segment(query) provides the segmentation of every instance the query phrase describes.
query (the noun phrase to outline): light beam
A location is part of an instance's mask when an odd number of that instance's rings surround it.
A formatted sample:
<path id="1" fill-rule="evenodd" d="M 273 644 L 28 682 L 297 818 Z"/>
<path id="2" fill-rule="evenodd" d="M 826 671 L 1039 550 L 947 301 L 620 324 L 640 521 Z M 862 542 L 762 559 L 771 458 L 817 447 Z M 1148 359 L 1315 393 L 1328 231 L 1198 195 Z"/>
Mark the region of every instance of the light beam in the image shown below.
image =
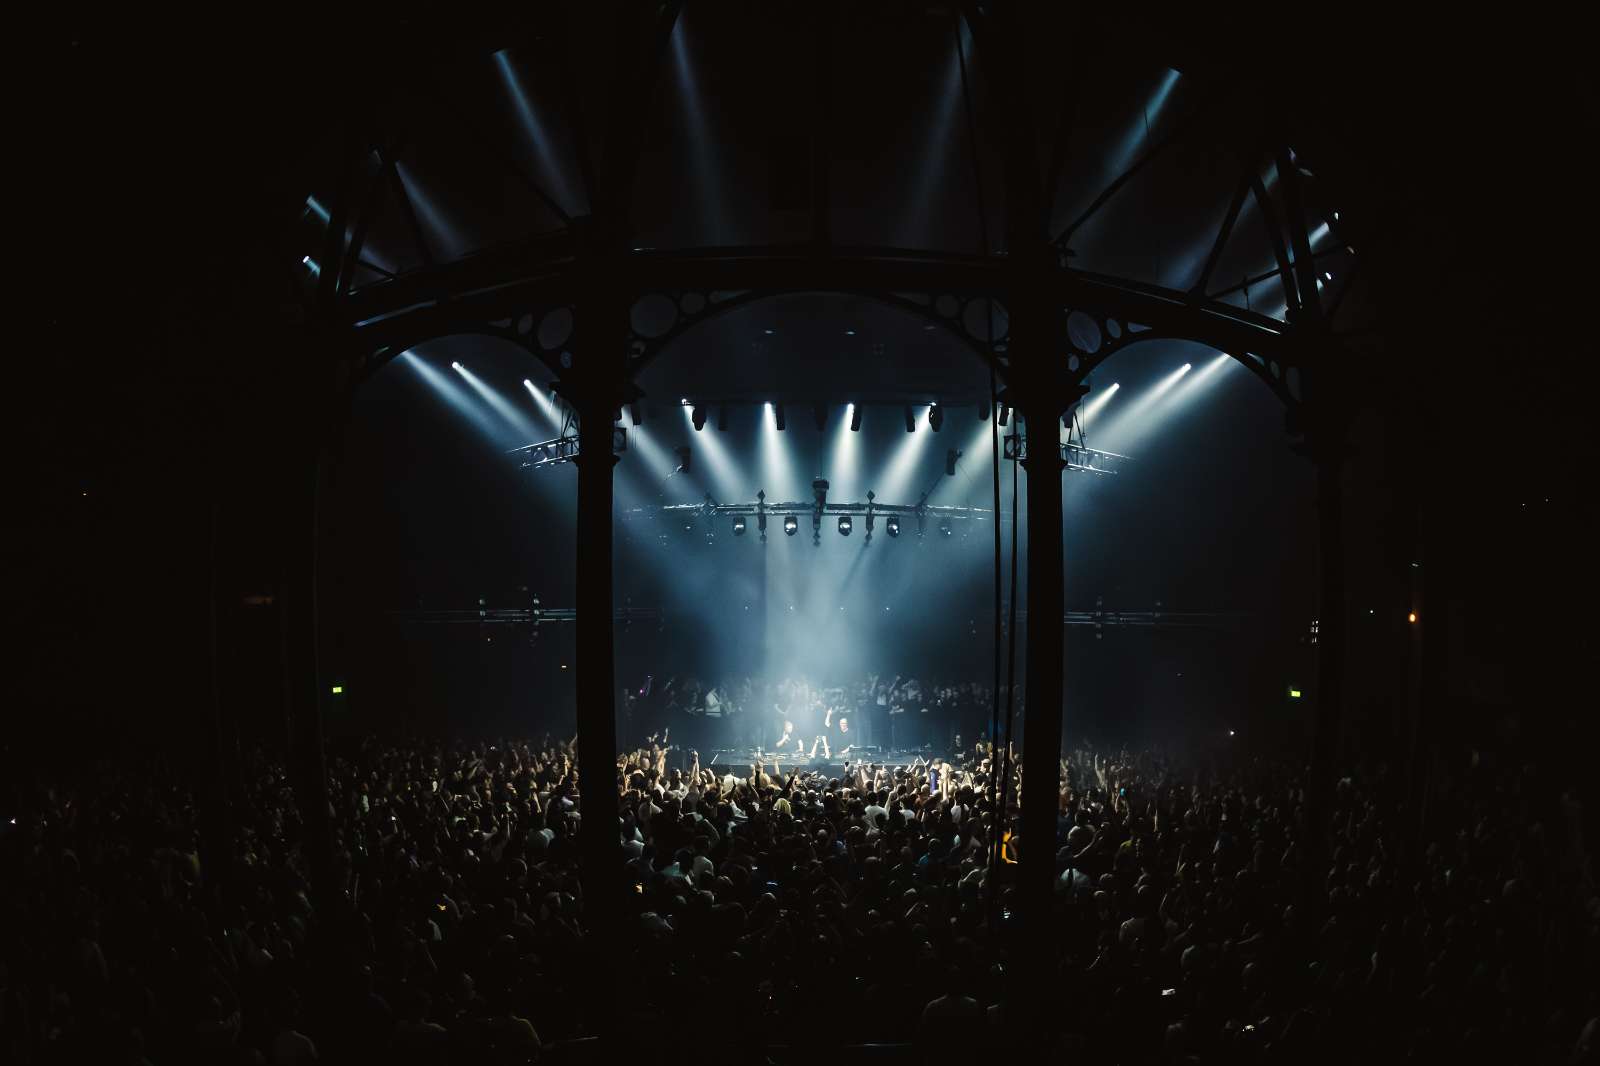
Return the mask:
<path id="1" fill-rule="evenodd" d="M 559 164 L 555 141 L 542 121 L 506 50 L 501 50 L 494 55 L 497 70 L 512 100 L 531 147 L 530 155 L 540 166 L 542 174 L 551 187 L 551 194 L 571 214 L 576 206 L 563 169 Z"/>
<path id="2" fill-rule="evenodd" d="M 721 433 L 693 432 L 694 407 L 686 406 L 681 408 L 690 429 L 688 444 L 703 461 L 702 468 L 708 471 L 712 482 L 710 489 L 720 500 L 742 499 L 754 493 L 742 486 L 738 469 Z"/>
<path id="3" fill-rule="evenodd" d="M 514 406 L 496 390 L 485 383 L 460 363 L 453 363 L 452 367 L 482 399 L 487 405 L 499 415 L 518 433 L 525 437 L 528 444 L 541 439 L 541 433 L 532 420 Z"/>

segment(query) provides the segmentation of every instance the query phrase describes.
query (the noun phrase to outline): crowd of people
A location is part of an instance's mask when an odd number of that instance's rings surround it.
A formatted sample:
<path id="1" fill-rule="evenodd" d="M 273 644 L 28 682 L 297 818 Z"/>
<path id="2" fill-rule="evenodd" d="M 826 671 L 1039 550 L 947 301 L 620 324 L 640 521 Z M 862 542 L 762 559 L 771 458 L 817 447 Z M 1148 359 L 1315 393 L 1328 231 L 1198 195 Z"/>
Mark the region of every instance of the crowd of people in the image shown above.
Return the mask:
<path id="1" fill-rule="evenodd" d="M 633 741 L 675 734 L 681 748 L 737 750 L 830 757 L 860 750 L 936 753 L 962 748 L 989 731 L 993 708 L 993 687 L 973 680 L 926 681 L 915 677 L 871 675 L 841 683 L 794 677 L 767 679 L 747 675 L 711 682 L 693 676 L 647 677 L 642 683 L 621 690 L 625 734 Z M 1021 687 L 1014 710 L 1020 718 Z"/>
<path id="2" fill-rule="evenodd" d="M 773 758 L 735 767 L 675 763 L 662 743 L 620 754 L 615 781 L 579 796 L 574 739 L 485 743 L 365 741 L 328 759 L 337 916 L 320 911 L 306 850 L 307 820 L 283 767 L 259 751 L 245 759 L 231 799 L 231 849 L 203 839 L 204 814 L 186 781 L 162 766 L 105 763 L 20 784 L 22 808 L 5 835 L 5 947 L 0 953 L 0 1056 L 17 1063 L 530 1062 L 557 1058 L 605 1017 L 639 1056 L 725 1054 L 759 1064 L 766 1048 L 890 1041 L 943 1053 L 1001 1053 L 1028 1061 L 1013 1006 L 1019 919 L 1013 912 L 1015 864 L 1034 854 L 1016 828 L 1018 759 L 994 759 L 982 744 L 896 768 L 861 759 L 830 776 Z M 1353 770 L 1336 786 L 1328 866 L 1302 895 L 1307 782 L 1301 765 L 1245 756 L 1224 764 L 1161 753 L 1079 748 L 1064 758 L 1056 837 L 1058 978 L 1052 990 L 1062 1052 L 1099 1062 L 1593 1061 L 1600 1004 L 1600 906 L 1578 800 L 1526 767 L 1472 768 L 1430 807 L 1425 838 L 1408 845 L 1416 819 L 1387 770 Z M 621 887 L 631 902 L 614 964 L 624 995 L 599 1013 L 575 985 L 589 935 L 577 869 L 577 821 L 595 802 L 618 806 Z M 995 774 L 1008 778 L 1005 809 L 990 800 Z"/>

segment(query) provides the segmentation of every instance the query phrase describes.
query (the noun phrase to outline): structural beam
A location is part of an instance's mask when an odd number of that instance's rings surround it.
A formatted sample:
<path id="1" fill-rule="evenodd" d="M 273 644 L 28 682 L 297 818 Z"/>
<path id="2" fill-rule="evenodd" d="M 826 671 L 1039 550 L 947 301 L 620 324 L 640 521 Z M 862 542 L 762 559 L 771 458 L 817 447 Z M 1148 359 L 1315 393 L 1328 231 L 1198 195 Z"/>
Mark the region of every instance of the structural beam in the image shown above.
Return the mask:
<path id="1" fill-rule="evenodd" d="M 617 257 L 612 281 L 620 293 L 636 295 L 655 291 L 820 291 L 874 293 L 904 292 L 990 294 L 1004 300 L 1014 265 L 1010 258 L 944 255 L 895 249 L 834 247 L 826 251 L 794 245 L 789 247 L 733 247 L 684 252 L 633 251 Z M 563 232 L 511 249 L 484 252 L 465 260 L 416 271 L 394 280 L 368 286 L 346 300 L 343 314 L 368 350 L 448 333 L 463 324 L 508 316 L 535 302 L 569 299 L 576 295 L 576 240 Z M 1157 285 L 1055 267 L 1053 262 L 1037 265 L 1035 284 L 1053 307 L 1091 310 L 1236 354 L 1253 353 L 1285 360 L 1292 355 L 1284 321 Z"/>

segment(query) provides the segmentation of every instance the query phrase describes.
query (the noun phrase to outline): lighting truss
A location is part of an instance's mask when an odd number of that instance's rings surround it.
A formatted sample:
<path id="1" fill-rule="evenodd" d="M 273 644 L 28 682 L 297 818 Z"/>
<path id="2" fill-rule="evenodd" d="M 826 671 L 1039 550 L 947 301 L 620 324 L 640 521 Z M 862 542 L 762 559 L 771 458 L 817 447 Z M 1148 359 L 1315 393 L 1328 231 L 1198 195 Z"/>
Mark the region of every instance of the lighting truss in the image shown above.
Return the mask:
<path id="1" fill-rule="evenodd" d="M 1067 440 L 1060 443 L 1061 460 L 1067 470 L 1099 475 L 1116 475 L 1118 471 L 1110 468 L 1112 463 L 1132 459 L 1128 456 L 1088 447 L 1078 410 L 1074 408 L 1068 424 Z M 1008 460 L 1025 462 L 1028 457 L 1028 437 L 1020 432 L 1013 432 L 1003 438 L 1003 457 Z"/>
<path id="2" fill-rule="evenodd" d="M 577 619 L 576 608 L 540 608 L 537 612 L 529 608 L 492 608 L 482 607 L 478 609 L 425 609 L 389 612 L 392 618 L 410 624 L 512 624 L 537 627 L 548 624 L 572 623 Z M 662 612 L 655 608 L 638 608 L 629 606 L 616 609 L 613 613 L 614 620 L 620 623 L 660 619 Z"/>
<path id="3" fill-rule="evenodd" d="M 1092 611 L 1065 611 L 1063 618 L 1064 625 L 1083 627 L 1116 627 L 1136 629 L 1233 629 L 1245 616 L 1223 612 L 1115 611 L 1097 609 Z M 425 609 L 388 612 L 390 617 L 405 624 L 457 624 L 539 626 L 572 623 L 578 618 L 576 608 L 543 608 L 535 619 L 533 610 L 523 608 L 481 608 L 477 609 Z M 613 610 L 613 621 L 624 625 L 634 622 L 657 622 L 679 612 L 657 608 L 628 606 Z M 1026 622 L 1026 609 L 1018 611 L 1018 621 Z"/>
<path id="4" fill-rule="evenodd" d="M 633 508 L 622 513 L 625 519 L 669 516 L 686 520 L 701 519 L 711 531 L 721 519 L 754 516 L 764 539 L 767 520 L 793 517 L 797 521 L 810 520 L 814 543 L 819 541 L 824 518 L 850 517 L 852 529 L 859 522 L 868 543 L 872 541 L 878 518 L 892 516 L 916 519 L 918 533 L 924 532 L 928 520 L 981 522 L 991 520 L 992 512 L 985 508 L 926 504 L 927 492 L 917 504 L 885 504 L 878 501 L 874 493 L 868 492 L 865 501 L 831 502 L 826 499 L 826 480 L 819 479 L 813 484 L 814 498 L 809 501 L 767 502 L 764 491 L 758 492 L 756 502 L 721 504 L 708 493 L 701 503 L 674 504 Z"/>
<path id="5" fill-rule="evenodd" d="M 1070 416 L 1067 440 L 1061 444 L 1062 459 L 1067 469 L 1102 475 L 1117 474 L 1116 470 L 1108 468 L 1109 464 L 1129 457 L 1088 447 L 1081 420 L 1079 409 L 1074 407 Z"/>
<path id="6" fill-rule="evenodd" d="M 510 450 L 508 454 L 520 457 L 519 469 L 532 469 L 575 461 L 580 454 L 579 437 L 569 426 L 560 436 L 543 441 L 533 443 Z M 612 452 L 619 455 L 627 450 L 627 429 L 621 426 L 614 426 L 612 430 Z"/>

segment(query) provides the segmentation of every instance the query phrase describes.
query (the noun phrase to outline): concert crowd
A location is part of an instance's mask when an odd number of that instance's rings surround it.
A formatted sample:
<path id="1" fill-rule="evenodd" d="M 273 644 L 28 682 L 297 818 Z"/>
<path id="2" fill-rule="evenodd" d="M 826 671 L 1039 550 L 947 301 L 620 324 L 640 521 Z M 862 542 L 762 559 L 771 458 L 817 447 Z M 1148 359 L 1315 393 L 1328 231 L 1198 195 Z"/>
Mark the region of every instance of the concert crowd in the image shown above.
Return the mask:
<path id="1" fill-rule="evenodd" d="M 671 732 L 681 748 L 770 752 L 790 756 L 847 754 L 852 750 L 948 752 L 963 749 L 990 731 L 994 701 L 993 688 L 970 680 L 931 681 L 910 677 L 873 675 L 843 683 L 824 683 L 805 678 L 762 679 L 748 675 L 711 682 L 692 676 L 648 677 L 640 684 L 622 689 L 623 736 L 641 741 Z M 1014 716 L 1020 723 L 1023 693 L 1020 685 L 1013 706 Z"/>
<path id="2" fill-rule="evenodd" d="M 245 758 L 232 802 L 233 849 L 219 856 L 194 792 L 166 765 L 101 762 L 20 782 L 21 809 L 4 836 L 4 949 L 0 953 L 0 1058 L 20 1063 L 574 1062 L 597 1016 L 573 985 L 587 939 L 576 852 L 576 823 L 593 797 L 578 791 L 572 738 L 487 743 L 365 741 L 329 753 L 338 914 L 318 910 L 305 851 L 306 823 L 283 767 L 259 751 Z M 1600 907 L 1581 809 L 1570 788 L 1518 766 L 1477 765 L 1438 792 L 1419 846 L 1404 845 L 1414 819 L 1390 770 L 1353 765 L 1337 785 L 1329 869 L 1317 871 L 1313 914 L 1298 896 L 1306 786 L 1301 765 L 1243 754 L 1227 759 L 1080 747 L 1066 755 L 1056 839 L 1046 842 L 1057 868 L 1060 1054 L 1101 1062 L 1593 1062 L 1600 1005 Z M 1031 843 L 1013 835 L 1021 759 L 994 764 L 980 743 L 895 767 L 858 759 L 828 777 L 770 754 L 758 764 L 711 767 L 669 739 L 623 753 L 601 798 L 619 808 L 627 914 L 615 1013 L 637 1054 L 724 1055 L 755 1063 L 789 1050 L 880 1041 L 904 1044 L 913 1055 L 1001 1053 L 1031 1061 L 1009 1011 L 1019 920 L 1012 912 L 1014 863 Z M 988 787 L 998 771 L 1012 796 L 998 819 Z M 993 872 L 988 847 L 998 826 L 1005 841 Z"/>

